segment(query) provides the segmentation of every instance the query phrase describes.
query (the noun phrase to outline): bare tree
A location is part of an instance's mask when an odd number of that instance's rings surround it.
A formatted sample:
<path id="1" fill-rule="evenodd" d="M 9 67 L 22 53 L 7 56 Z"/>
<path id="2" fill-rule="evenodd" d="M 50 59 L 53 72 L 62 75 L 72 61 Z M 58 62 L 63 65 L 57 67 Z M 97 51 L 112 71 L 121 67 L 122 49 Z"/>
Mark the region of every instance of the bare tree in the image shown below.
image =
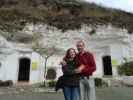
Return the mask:
<path id="1" fill-rule="evenodd" d="M 44 79 L 46 79 L 47 69 L 47 62 L 50 57 L 57 51 L 55 47 L 54 46 L 50 47 L 43 47 L 43 43 L 41 41 L 43 38 L 42 34 L 36 33 L 35 34 L 34 32 L 33 37 L 32 49 L 37 52 L 42 56 L 45 58 L 44 67 Z"/>

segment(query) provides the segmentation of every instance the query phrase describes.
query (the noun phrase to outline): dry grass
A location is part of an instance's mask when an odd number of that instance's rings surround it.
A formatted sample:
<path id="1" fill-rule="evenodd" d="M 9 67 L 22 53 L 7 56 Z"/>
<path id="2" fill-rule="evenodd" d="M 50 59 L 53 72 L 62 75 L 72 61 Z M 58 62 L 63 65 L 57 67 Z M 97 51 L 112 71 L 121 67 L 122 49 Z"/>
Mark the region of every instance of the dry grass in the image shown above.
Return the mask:
<path id="1" fill-rule="evenodd" d="M 9 1 L 0 6 L 0 29 L 4 31 L 13 32 L 18 30 L 22 30 L 26 23 L 29 22 L 37 23 L 39 22 L 46 23 L 46 24 L 54 26 L 64 31 L 71 29 L 76 29 L 80 28 L 82 24 L 92 25 L 103 24 L 105 25 L 106 24 L 110 23 L 116 27 L 127 28 L 129 32 L 132 32 L 133 30 L 133 15 L 129 13 L 128 13 L 118 10 L 104 8 L 100 6 L 98 6 L 94 4 L 90 4 L 82 2 L 78 2 L 74 0 L 28 0 L 6 0 Z M 16 2 L 17 3 L 12 3 L 12 2 Z M 0 3 L 1 5 L 1 1 Z"/>

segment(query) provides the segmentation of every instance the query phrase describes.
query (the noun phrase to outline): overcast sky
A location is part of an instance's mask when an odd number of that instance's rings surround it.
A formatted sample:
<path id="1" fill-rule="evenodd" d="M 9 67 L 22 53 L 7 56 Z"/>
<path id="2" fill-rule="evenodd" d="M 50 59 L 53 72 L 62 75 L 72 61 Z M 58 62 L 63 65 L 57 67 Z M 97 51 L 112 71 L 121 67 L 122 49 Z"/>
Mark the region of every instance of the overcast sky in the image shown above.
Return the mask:
<path id="1" fill-rule="evenodd" d="M 109 7 L 118 8 L 129 12 L 133 12 L 133 0 L 84 0 L 89 2 L 93 2 Z"/>

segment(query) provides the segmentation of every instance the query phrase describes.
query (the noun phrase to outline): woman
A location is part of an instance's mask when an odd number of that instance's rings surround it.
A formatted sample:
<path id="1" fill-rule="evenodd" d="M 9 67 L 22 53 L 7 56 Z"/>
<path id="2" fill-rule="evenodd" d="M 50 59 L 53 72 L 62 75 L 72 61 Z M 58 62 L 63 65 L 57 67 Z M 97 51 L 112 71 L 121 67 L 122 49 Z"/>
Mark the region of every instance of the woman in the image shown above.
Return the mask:
<path id="1" fill-rule="evenodd" d="M 79 74 L 77 74 L 75 70 L 76 68 L 76 63 L 75 61 L 76 53 L 75 49 L 71 48 L 67 50 L 66 55 L 64 58 L 62 63 L 64 63 L 62 64 L 63 78 L 64 76 L 63 81 L 63 91 L 65 99 L 66 100 L 79 100 L 80 95 L 79 84 L 79 78 L 80 78 Z M 65 62 L 67 64 L 64 64 Z"/>

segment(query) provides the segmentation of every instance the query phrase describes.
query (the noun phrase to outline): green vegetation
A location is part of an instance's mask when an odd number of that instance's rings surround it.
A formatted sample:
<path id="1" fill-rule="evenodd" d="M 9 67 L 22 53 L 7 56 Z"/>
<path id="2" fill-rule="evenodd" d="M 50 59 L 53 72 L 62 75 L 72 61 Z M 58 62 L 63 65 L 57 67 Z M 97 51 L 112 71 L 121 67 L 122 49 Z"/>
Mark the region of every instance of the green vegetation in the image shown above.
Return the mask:
<path id="1" fill-rule="evenodd" d="M 12 80 L 8 80 L 4 81 L 0 80 L 0 87 L 6 87 L 13 86 L 13 81 Z"/>
<path id="2" fill-rule="evenodd" d="M 97 87 L 107 87 L 108 85 L 103 79 L 99 78 L 94 78 L 96 88 Z"/>
<path id="3" fill-rule="evenodd" d="M 48 87 L 53 88 L 55 87 L 56 83 L 56 81 L 52 80 L 48 82 Z"/>
<path id="4" fill-rule="evenodd" d="M 120 75 L 133 76 L 133 62 L 126 62 L 124 63 L 119 66 L 118 67 L 118 71 Z"/>
<path id="5" fill-rule="evenodd" d="M 104 8 L 100 6 L 94 5 L 96 4 L 91 4 L 83 2 L 78 2 L 78 0 L 1 0 L 0 3 L 0 29 L 4 31 L 11 32 L 15 32 L 19 30 L 22 30 L 26 23 L 42 23 L 50 25 L 50 26 L 54 26 L 63 31 L 77 29 L 79 29 L 83 23 L 84 24 L 93 26 L 100 25 L 105 25 L 110 23 L 115 26 L 128 29 L 129 33 L 133 31 L 133 15 L 129 13 L 127 13 L 123 11 L 111 9 Z"/>

